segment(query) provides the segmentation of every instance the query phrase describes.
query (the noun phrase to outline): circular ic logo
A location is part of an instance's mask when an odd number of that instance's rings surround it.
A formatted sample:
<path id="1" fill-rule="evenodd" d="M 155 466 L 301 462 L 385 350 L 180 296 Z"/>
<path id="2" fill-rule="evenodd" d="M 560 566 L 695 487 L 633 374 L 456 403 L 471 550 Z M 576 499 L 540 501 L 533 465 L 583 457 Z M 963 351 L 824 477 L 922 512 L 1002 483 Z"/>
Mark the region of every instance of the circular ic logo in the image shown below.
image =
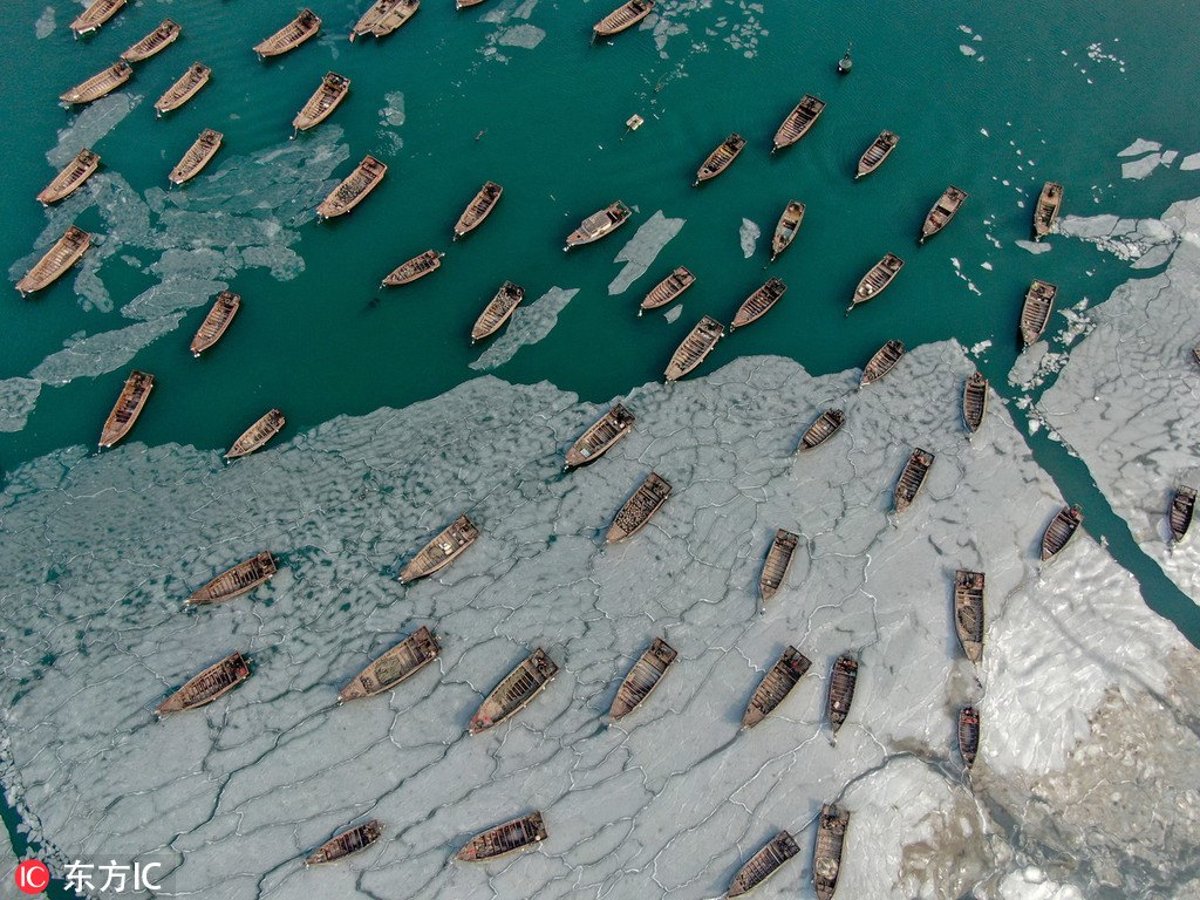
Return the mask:
<path id="1" fill-rule="evenodd" d="M 47 889 L 50 879 L 50 874 L 46 865 L 39 860 L 31 859 L 20 862 L 14 874 L 17 887 L 21 892 L 31 895 L 41 894 Z"/>

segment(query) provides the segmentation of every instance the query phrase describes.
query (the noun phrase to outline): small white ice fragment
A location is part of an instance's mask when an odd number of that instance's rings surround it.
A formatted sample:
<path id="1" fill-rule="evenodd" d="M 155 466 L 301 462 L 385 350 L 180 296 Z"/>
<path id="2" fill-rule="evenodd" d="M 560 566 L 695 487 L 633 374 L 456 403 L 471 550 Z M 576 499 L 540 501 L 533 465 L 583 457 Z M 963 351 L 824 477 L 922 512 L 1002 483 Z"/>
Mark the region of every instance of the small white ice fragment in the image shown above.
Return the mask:
<path id="1" fill-rule="evenodd" d="M 1027 240 L 1016 240 L 1014 244 L 1030 253 L 1035 255 L 1049 252 L 1052 248 L 1050 244 L 1035 242 Z"/>
<path id="2" fill-rule="evenodd" d="M 664 318 L 667 322 L 672 323 L 679 319 L 683 310 L 683 304 L 676 304 L 664 313 Z"/>
<path id="3" fill-rule="evenodd" d="M 755 251 L 756 242 L 761 235 L 761 231 L 755 223 L 748 219 L 743 218 L 739 231 L 740 244 L 744 257 L 748 259 L 752 257 Z"/>
<path id="4" fill-rule="evenodd" d="M 1138 156 L 1148 152 L 1160 150 L 1162 146 L 1159 142 L 1138 138 L 1129 146 L 1117 154 L 1118 157 Z"/>
<path id="5" fill-rule="evenodd" d="M 993 266 L 988 260 L 980 264 L 982 268 L 989 271 L 993 271 Z"/>
<path id="6" fill-rule="evenodd" d="M 40 40 L 49 36 L 54 30 L 56 26 L 55 11 L 52 6 L 46 6 L 41 14 L 35 23 L 35 32 L 36 38 Z"/>
<path id="7" fill-rule="evenodd" d="M 1179 167 L 1181 171 L 1189 171 L 1200 170 L 1200 151 L 1186 156 L 1182 161 Z"/>
<path id="8" fill-rule="evenodd" d="M 977 51 L 969 45 L 965 44 L 960 44 L 959 47 L 960 52 L 965 56 L 971 57 L 975 56 Z"/>

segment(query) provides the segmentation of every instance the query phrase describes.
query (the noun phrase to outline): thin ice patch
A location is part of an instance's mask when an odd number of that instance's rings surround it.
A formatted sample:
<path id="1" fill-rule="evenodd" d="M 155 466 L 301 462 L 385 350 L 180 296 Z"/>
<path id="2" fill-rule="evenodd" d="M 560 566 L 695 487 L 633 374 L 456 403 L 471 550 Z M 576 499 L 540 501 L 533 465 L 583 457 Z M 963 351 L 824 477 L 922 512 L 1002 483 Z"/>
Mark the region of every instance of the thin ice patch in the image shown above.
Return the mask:
<path id="1" fill-rule="evenodd" d="M 610 296 L 620 294 L 647 271 L 664 247 L 679 233 L 686 221 L 682 218 L 667 218 L 662 210 L 658 210 L 644 223 L 616 255 L 613 262 L 626 264 L 609 285 L 608 292 Z"/>
<path id="2" fill-rule="evenodd" d="M 488 370 L 496 368 L 509 361 L 523 347 L 539 342 L 547 336 L 557 323 L 558 316 L 572 298 L 577 294 L 579 289 L 565 289 L 554 287 L 532 303 L 518 307 L 506 329 L 469 367 L 474 370 Z"/>
<path id="3" fill-rule="evenodd" d="M 749 259 L 754 255 L 757 241 L 761 235 L 761 231 L 758 225 L 749 219 L 743 218 L 739 231 L 739 239 L 741 248 L 745 258 Z"/>
<path id="4" fill-rule="evenodd" d="M 35 23 L 35 32 L 36 38 L 40 40 L 50 36 L 56 28 L 56 16 L 54 6 L 46 6 Z"/>

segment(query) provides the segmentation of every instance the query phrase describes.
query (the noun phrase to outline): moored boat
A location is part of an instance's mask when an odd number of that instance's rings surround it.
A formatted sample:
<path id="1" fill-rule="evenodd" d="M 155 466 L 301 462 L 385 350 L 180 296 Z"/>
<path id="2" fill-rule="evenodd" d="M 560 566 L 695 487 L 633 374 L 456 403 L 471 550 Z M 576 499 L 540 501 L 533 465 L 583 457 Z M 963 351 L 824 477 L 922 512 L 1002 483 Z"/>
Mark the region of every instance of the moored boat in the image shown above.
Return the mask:
<path id="1" fill-rule="evenodd" d="M 120 54 L 120 59 L 130 62 L 137 62 L 145 60 L 155 55 L 177 40 L 181 33 L 181 27 L 171 19 L 165 19 L 158 27 Z"/>
<path id="2" fill-rule="evenodd" d="M 782 296 L 788 290 L 786 285 L 780 278 L 772 277 L 763 285 L 754 291 L 743 303 L 736 312 L 730 327 L 731 332 L 739 327 L 743 327 L 752 323 L 763 316 Z"/>
<path id="3" fill-rule="evenodd" d="M 886 253 L 884 257 L 869 270 L 859 282 L 855 290 L 848 312 L 858 305 L 869 301 L 873 299 L 890 285 L 904 265 L 904 261 L 891 253 Z"/>
<path id="4" fill-rule="evenodd" d="M 328 863 L 340 859 L 364 849 L 378 840 L 382 833 L 382 824 L 377 820 L 372 820 L 346 830 L 336 835 L 308 856 L 305 861 L 306 866 Z"/>
<path id="5" fill-rule="evenodd" d="M 972 663 L 979 663 L 982 656 L 984 636 L 984 605 L 985 577 L 984 573 L 965 570 L 957 570 L 955 575 L 954 598 L 954 615 L 956 634 L 965 655 Z"/>
<path id="6" fill-rule="evenodd" d="M 456 0 L 456 9 L 461 11 L 462 10 L 479 5 L 486 0 Z"/>
<path id="7" fill-rule="evenodd" d="M 709 154 L 697 171 L 693 187 L 713 178 L 725 171 L 743 150 L 746 144 L 746 139 L 734 131 L 722 143 Z"/>
<path id="8" fill-rule="evenodd" d="M 118 398 L 103 427 L 99 442 L 99 448 L 111 447 L 124 438 L 132 428 L 142 411 L 154 384 L 154 375 L 133 370 L 127 379 Z"/>
<path id="9" fill-rule="evenodd" d="M 958 212 L 968 195 L 965 191 L 950 184 L 931 208 L 924 220 L 918 242 L 922 244 L 928 239 L 945 228 Z"/>
<path id="10" fill-rule="evenodd" d="M 777 834 L 738 870 L 727 891 L 726 897 L 736 897 L 744 895 L 773 875 L 784 863 L 799 853 L 799 847 L 788 831 L 784 830 Z"/>
<path id="11" fill-rule="evenodd" d="M 275 561 L 270 551 L 261 551 L 254 556 L 217 575 L 202 587 L 193 592 L 184 603 L 188 605 L 206 605 L 226 602 L 251 591 L 269 581 L 278 572 Z"/>
<path id="12" fill-rule="evenodd" d="M 854 696 L 859 665 L 855 659 L 847 655 L 838 656 L 832 668 L 827 698 L 827 711 L 832 731 L 836 733 L 847 718 Z"/>
<path id="13" fill-rule="evenodd" d="M 962 412 L 964 423 L 970 433 L 976 432 L 981 426 L 987 410 L 988 394 L 988 383 L 986 379 L 980 372 L 976 371 L 970 375 L 964 384 L 962 403 Z"/>
<path id="14" fill-rule="evenodd" d="M 567 452 L 565 462 L 567 468 L 575 468 L 592 462 L 607 452 L 617 443 L 631 432 L 636 419 L 622 404 L 617 403 L 581 435 Z"/>
<path id="15" fill-rule="evenodd" d="M 436 536 L 415 555 L 405 566 L 397 579 L 402 583 L 407 583 L 433 574 L 447 566 L 478 539 L 478 529 L 466 515 L 460 515 L 455 521 Z"/>
<path id="16" fill-rule="evenodd" d="M 1019 325 L 1020 334 L 1025 347 L 1032 345 L 1043 334 L 1053 310 L 1053 306 L 1057 291 L 1056 285 L 1034 278 L 1024 300 Z"/>
<path id="17" fill-rule="evenodd" d="M 654 6 L 654 0 L 629 0 L 595 24 L 593 28 L 593 40 L 599 37 L 610 37 L 626 30 L 639 23 L 650 13 Z"/>
<path id="18" fill-rule="evenodd" d="M 811 661 L 794 647 L 789 645 L 758 685 L 748 704 L 742 719 L 742 728 L 751 728 L 757 725 L 779 706 L 811 666 Z"/>
<path id="19" fill-rule="evenodd" d="M 211 77 L 211 68 L 198 61 L 193 63 L 183 75 L 163 93 L 153 106 L 160 117 L 163 113 L 177 109 L 189 101 L 203 87 L 208 83 Z"/>
<path id="20" fill-rule="evenodd" d="M 493 859 L 515 851 L 534 846 L 549 837 L 541 813 L 536 811 L 528 815 L 512 820 L 476 835 L 456 855 L 460 861 L 484 861 Z"/>
<path id="21" fill-rule="evenodd" d="M 477 228 L 490 214 L 495 207 L 503 192 L 502 186 L 492 181 L 487 181 L 459 217 L 453 231 L 453 238 L 456 240 Z"/>
<path id="22" fill-rule="evenodd" d="M 774 137 L 771 152 L 790 146 L 805 136 L 825 108 L 826 103 L 813 95 L 805 94 L 797 105 L 788 115 L 778 129 Z"/>
<path id="23" fill-rule="evenodd" d="M 639 309 L 639 316 L 643 311 L 659 308 L 668 304 L 676 299 L 694 283 L 696 279 L 695 275 L 685 267 L 674 268 L 674 271 L 650 290 L 641 302 Z"/>
<path id="24" fill-rule="evenodd" d="M 806 208 L 804 203 L 790 199 L 778 222 L 772 237 L 772 263 L 792 243 L 802 223 Z"/>
<path id="25" fill-rule="evenodd" d="M 792 564 L 799 539 L 798 535 L 784 529 L 778 529 L 766 556 L 759 580 L 761 598 L 764 602 L 771 599 L 784 584 Z"/>
<path id="26" fill-rule="evenodd" d="M 221 147 L 223 140 L 223 134 L 212 129 L 204 129 L 169 174 L 169 183 L 179 186 L 197 176 L 209 163 Z"/>
<path id="27" fill-rule="evenodd" d="M 441 266 L 441 259 L 444 254 L 434 250 L 430 249 L 405 262 L 392 271 L 382 282 L 382 286 L 398 286 L 410 283 L 430 274 Z"/>
<path id="28" fill-rule="evenodd" d="M 812 867 L 814 886 L 818 900 L 832 900 L 839 877 L 846 834 L 851 813 L 842 809 L 836 804 L 824 804 L 818 819 L 818 828 L 815 842 Z"/>
<path id="29" fill-rule="evenodd" d="M 376 0 L 361 17 L 350 32 L 349 39 L 353 41 L 359 36 L 371 35 L 377 38 L 387 36 L 405 24 L 419 10 L 420 0 Z"/>
<path id="30" fill-rule="evenodd" d="M 606 542 L 610 544 L 633 536 L 642 530 L 670 496 L 672 488 L 670 484 L 655 472 L 651 472 L 616 514 L 606 534 Z"/>
<path id="31" fill-rule="evenodd" d="M 318 219 L 326 219 L 342 215 L 351 211 L 373 190 L 378 186 L 388 169 L 387 165 L 371 155 L 367 155 L 356 167 L 354 171 L 335 187 L 316 209 Z"/>
<path id="32" fill-rule="evenodd" d="M 901 513 L 907 509 L 915 499 L 922 487 L 935 458 L 933 454 L 921 448 L 915 448 L 903 468 L 894 489 L 894 508 L 896 513 Z"/>
<path id="33" fill-rule="evenodd" d="M 158 706 L 155 711 L 160 718 L 170 713 L 194 709 L 207 705 L 232 690 L 248 678 L 250 674 L 249 664 L 240 651 L 236 651 L 196 675 Z"/>
<path id="34" fill-rule="evenodd" d="M 697 368 L 712 350 L 724 332 L 723 325 L 706 315 L 701 320 L 684 339 L 674 353 L 665 372 L 665 381 L 670 382 L 675 381 Z"/>
<path id="35" fill-rule="evenodd" d="M 547 687 L 558 671 L 558 665 L 539 647 L 508 674 L 485 699 L 471 720 L 468 733 L 476 735 L 500 723 L 520 711 Z"/>
<path id="36" fill-rule="evenodd" d="M 609 711 L 610 720 L 619 720 L 632 712 L 643 703 L 658 685 L 668 669 L 677 657 L 677 652 L 661 638 L 655 638 L 651 645 L 643 653 L 631 668 L 619 687 Z"/>
<path id="37" fill-rule="evenodd" d="M 374 660 L 353 678 L 339 693 L 339 702 L 347 702 L 351 700 L 373 696 L 396 687 L 438 657 L 441 645 L 428 627 L 423 626 Z"/>
<path id="38" fill-rule="evenodd" d="M 100 156 L 89 149 L 83 149 L 77 155 L 37 196 L 37 200 L 47 206 L 66 198 L 75 192 L 96 170 L 100 162 Z"/>
<path id="39" fill-rule="evenodd" d="M 1196 489 L 1181 485 L 1176 490 L 1172 499 L 1169 521 L 1170 527 L 1174 541 L 1178 542 L 1183 540 L 1190 526 L 1193 516 L 1196 497 Z"/>
<path id="40" fill-rule="evenodd" d="M 249 455 L 262 447 L 283 429 L 287 421 L 279 409 L 271 409 L 241 434 L 225 454 L 225 459 L 232 459 Z"/>
<path id="41" fill-rule="evenodd" d="M 472 327 L 471 334 L 472 343 L 495 334 L 513 314 L 524 297 L 524 289 L 510 281 L 505 281 L 496 294 L 483 310 Z"/>
<path id="42" fill-rule="evenodd" d="M 217 296 L 197 331 L 190 345 L 190 350 L 195 358 L 199 358 L 200 354 L 215 345 L 228 328 L 241 305 L 240 295 L 224 289 Z"/>
<path id="43" fill-rule="evenodd" d="M 843 425 L 845 421 L 845 415 L 843 411 L 838 409 L 829 409 L 822 412 L 802 436 L 797 449 L 801 452 L 807 451 L 821 445 L 833 436 Z"/>
<path id="44" fill-rule="evenodd" d="M 959 749 L 966 769 L 972 769 L 977 755 L 980 733 L 980 717 L 977 709 L 971 705 L 960 709 L 958 720 L 958 739 Z"/>
<path id="45" fill-rule="evenodd" d="M 1041 544 L 1041 561 L 1048 561 L 1064 549 L 1076 533 L 1083 519 L 1083 515 L 1081 509 L 1077 504 L 1060 510 L 1051 521 L 1044 532 Z"/>
<path id="46" fill-rule="evenodd" d="M 321 83 L 293 120 L 293 127 L 298 131 L 306 131 L 328 118 L 347 95 L 351 83 L 349 78 L 330 71 L 323 78 Z"/>
<path id="47" fill-rule="evenodd" d="M 273 57 L 289 52 L 315 36 L 318 32 L 321 24 L 321 19 L 308 8 L 304 8 L 298 14 L 296 18 L 272 35 L 253 47 L 255 53 L 261 58 Z"/>
<path id="48" fill-rule="evenodd" d="M 90 245 L 91 235 L 72 224 L 17 284 L 16 288 L 23 296 L 45 288 L 60 277 L 83 256 Z"/>
<path id="49" fill-rule="evenodd" d="M 123 60 L 119 60 L 110 66 L 60 95 L 60 100 L 66 103 L 75 105 L 90 103 L 107 95 L 128 81 L 132 76 L 133 70 L 129 63 Z"/>
<path id="50" fill-rule="evenodd" d="M 70 28 L 76 38 L 92 33 L 98 30 L 126 5 L 127 0 L 93 0 L 93 2 L 71 22 Z"/>
<path id="51" fill-rule="evenodd" d="M 584 219 L 578 228 L 567 237 L 564 250 L 596 241 L 612 232 L 626 222 L 633 213 L 622 201 L 617 200 L 605 208 Z"/>
<path id="52" fill-rule="evenodd" d="M 894 339 L 888 341 L 873 355 L 864 368 L 860 381 L 860 388 L 878 380 L 890 372 L 905 352 L 905 347 L 902 342 Z"/>
<path id="53" fill-rule="evenodd" d="M 1052 231 L 1060 213 L 1063 195 L 1063 185 L 1053 182 L 1045 182 L 1035 207 L 1033 218 L 1033 237 L 1038 242 Z"/>
<path id="54" fill-rule="evenodd" d="M 876 171 L 894 150 L 898 143 L 898 136 L 890 130 L 883 130 L 863 153 L 858 162 L 855 176 L 856 180 Z"/>

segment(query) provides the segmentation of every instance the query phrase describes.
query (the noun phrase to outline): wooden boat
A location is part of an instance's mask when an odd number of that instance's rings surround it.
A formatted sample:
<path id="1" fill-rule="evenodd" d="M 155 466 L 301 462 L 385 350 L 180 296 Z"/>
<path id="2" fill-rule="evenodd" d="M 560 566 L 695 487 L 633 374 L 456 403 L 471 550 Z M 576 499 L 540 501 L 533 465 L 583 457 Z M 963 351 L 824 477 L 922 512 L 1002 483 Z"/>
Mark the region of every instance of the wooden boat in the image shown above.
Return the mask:
<path id="1" fill-rule="evenodd" d="M 1035 207 L 1033 218 L 1033 238 L 1038 242 L 1052 231 L 1060 213 L 1063 195 L 1063 185 L 1053 182 L 1045 182 Z"/>
<path id="2" fill-rule="evenodd" d="M 278 570 L 272 554 L 268 551 L 263 551 L 216 576 L 205 585 L 197 590 L 185 601 L 187 605 L 206 605 L 226 602 L 251 591 L 272 579 Z"/>
<path id="3" fill-rule="evenodd" d="M 197 176 L 208 164 L 220 148 L 223 141 L 223 134 L 212 129 L 204 129 L 169 174 L 169 182 L 178 186 Z"/>
<path id="4" fill-rule="evenodd" d="M 495 334 L 512 315 L 524 297 L 524 289 L 510 281 L 505 281 L 491 301 L 487 305 L 476 321 L 471 331 L 472 343 Z"/>
<path id="5" fill-rule="evenodd" d="M 299 12 L 297 17 L 271 36 L 254 46 L 254 51 L 261 58 L 273 57 L 289 52 L 315 36 L 320 29 L 321 19 L 307 7 Z"/>
<path id="6" fill-rule="evenodd" d="M 127 0 L 94 0 L 91 4 L 71 22 L 70 27 L 76 38 L 95 32 L 126 5 Z"/>
<path id="7" fill-rule="evenodd" d="M 120 54 L 120 59 L 130 62 L 140 62 L 152 57 L 177 40 L 181 33 L 181 27 L 171 19 L 164 19 L 162 23 L 154 30 Z"/>
<path id="8" fill-rule="evenodd" d="M 398 286 L 411 283 L 437 270 L 441 265 L 441 258 L 445 255 L 437 251 L 430 249 L 405 262 L 392 271 L 382 282 L 382 286 Z"/>
<path id="9" fill-rule="evenodd" d="M 154 104 L 156 115 L 161 116 L 163 113 L 177 109 L 185 104 L 204 86 L 208 83 L 211 77 L 211 68 L 197 61 L 192 64 L 189 68 Z"/>
<path id="10" fill-rule="evenodd" d="M 963 391 L 962 412 L 964 422 L 969 432 L 974 433 L 980 428 L 987 410 L 988 394 L 988 382 L 982 374 L 976 371 L 965 382 Z"/>
<path id="11" fill-rule="evenodd" d="M 668 304 L 676 299 L 694 283 L 696 279 L 695 275 L 685 267 L 674 268 L 673 272 L 652 288 L 641 302 L 639 309 L 639 316 L 643 311 L 659 308 Z"/>
<path id="12" fill-rule="evenodd" d="M 832 730 L 835 734 L 846 719 L 853 700 L 859 664 L 855 659 L 846 655 L 838 657 L 832 668 L 827 700 L 827 710 Z"/>
<path id="13" fill-rule="evenodd" d="M 479 834 L 472 838 L 457 854 L 457 858 L 462 861 L 484 861 L 494 859 L 515 851 L 534 846 L 548 837 L 541 813 L 535 811 L 529 815 L 509 821 Z"/>
<path id="14" fill-rule="evenodd" d="M 845 837 L 850 817 L 850 812 L 840 809 L 837 804 L 824 804 L 818 820 L 818 829 L 814 847 L 812 868 L 815 891 L 818 900 L 832 900 L 839 876 Z"/>
<path id="15" fill-rule="evenodd" d="M 759 582 L 761 599 L 765 602 L 771 599 L 785 582 L 793 561 L 799 538 L 797 534 L 782 529 L 778 529 L 765 559 Z"/>
<path id="16" fill-rule="evenodd" d="M 59 201 L 73 194 L 96 170 L 100 162 L 100 156 L 89 149 L 83 149 L 37 196 L 37 200 L 46 206 Z"/>
<path id="17" fill-rule="evenodd" d="M 249 677 L 250 671 L 248 662 L 238 650 L 197 674 L 158 706 L 155 711 L 160 718 L 173 712 L 195 709 L 213 702 L 239 685 Z"/>
<path id="18" fill-rule="evenodd" d="M 602 37 L 610 37 L 626 30 L 639 23 L 650 13 L 654 6 L 654 0 L 626 0 L 628 1 L 596 23 L 593 28 L 593 40 Z"/>
<path id="19" fill-rule="evenodd" d="M 558 671 L 558 665 L 549 658 L 542 648 L 537 648 L 532 655 L 525 659 L 504 678 L 482 703 L 470 722 L 469 731 L 472 735 L 478 734 L 500 723 L 521 710 L 546 688 Z"/>
<path id="20" fill-rule="evenodd" d="M 404 567 L 398 578 L 401 583 L 407 583 L 433 574 L 447 566 L 478 539 L 478 529 L 466 515 L 461 515 L 420 550 Z"/>
<path id="21" fill-rule="evenodd" d="M 503 186 L 488 180 L 459 217 L 455 226 L 453 234 L 455 240 L 474 230 L 485 220 L 495 207 L 503 192 Z"/>
<path id="22" fill-rule="evenodd" d="M 617 403 L 583 433 L 567 452 L 565 462 L 567 468 L 575 468 L 593 462 L 608 451 L 631 432 L 636 419 L 622 404 Z"/>
<path id="23" fill-rule="evenodd" d="M 955 629 L 961 646 L 967 658 L 975 664 L 981 661 L 984 638 L 984 601 L 985 579 L 984 573 L 958 569 L 955 574 L 954 601 Z"/>
<path id="24" fill-rule="evenodd" d="M 456 0 L 456 9 L 461 11 L 462 10 L 479 5 L 486 0 Z"/>
<path id="25" fill-rule="evenodd" d="M 305 862 L 306 866 L 328 863 L 345 857 L 364 849 L 378 840 L 382 833 L 382 824 L 376 819 L 341 832 L 325 843 L 306 858 Z"/>
<path id="26" fill-rule="evenodd" d="M 1182 541 L 1190 526 L 1193 515 L 1196 497 L 1196 490 L 1190 487 L 1181 485 L 1176 490 L 1172 500 L 1169 518 L 1170 526 L 1173 538 L 1176 542 Z"/>
<path id="27" fill-rule="evenodd" d="M 609 715 L 612 720 L 618 720 L 633 712 L 655 689 L 677 656 L 677 652 L 661 638 L 655 638 L 650 647 L 646 649 L 630 670 L 622 682 L 610 708 Z"/>
<path id="28" fill-rule="evenodd" d="M 1041 546 L 1041 561 L 1048 561 L 1064 549 L 1078 529 L 1083 519 L 1082 511 L 1078 505 L 1065 507 L 1058 512 L 1047 527 L 1044 533 Z"/>
<path id="29" fill-rule="evenodd" d="M 366 155 L 351 174 L 332 190 L 326 198 L 317 208 L 318 219 L 326 219 L 342 215 L 349 212 L 361 202 L 368 194 L 378 186 L 387 171 L 387 165 L 371 155 Z"/>
<path id="30" fill-rule="evenodd" d="M 968 706 L 960 710 L 958 720 L 958 740 L 960 752 L 966 769 L 972 768 L 977 755 L 980 732 L 980 718 L 976 707 Z"/>
<path id="31" fill-rule="evenodd" d="M 784 863 L 799 853 L 799 848 L 788 831 L 782 830 L 738 870 L 727 891 L 726 897 L 736 897 L 744 895 L 773 875 Z"/>
<path id="32" fill-rule="evenodd" d="M 321 84 L 293 119 L 293 127 L 298 131 L 306 131 L 328 118 L 347 95 L 350 85 L 350 79 L 331 71 L 323 77 Z"/>
<path id="33" fill-rule="evenodd" d="M 262 447 L 283 429 L 287 421 L 279 409 L 271 409 L 243 432 L 225 454 L 225 459 L 232 459 L 249 455 Z"/>
<path id="34" fill-rule="evenodd" d="M 1050 283 L 1036 279 L 1032 283 L 1025 297 L 1021 314 L 1019 328 L 1024 346 L 1027 347 L 1036 342 L 1043 333 L 1051 316 L 1058 287 Z"/>
<path id="35" fill-rule="evenodd" d="M 890 285 L 904 264 L 903 260 L 889 252 L 866 273 L 856 287 L 849 310 L 860 304 L 865 303 L 873 299 Z"/>
<path id="36" fill-rule="evenodd" d="M 226 290 L 219 293 L 196 333 L 190 345 L 190 350 L 195 358 L 199 358 L 200 354 L 215 345 L 228 328 L 241 305 L 241 297 L 237 294 Z"/>
<path id="37" fill-rule="evenodd" d="M 351 31 L 349 38 L 352 42 L 359 36 L 371 35 L 377 38 L 387 36 L 401 27 L 416 13 L 420 5 L 420 0 L 376 0 L 361 17 Z"/>
<path id="38" fill-rule="evenodd" d="M 863 374 L 860 380 L 860 388 L 878 380 L 890 372 L 905 352 L 904 344 L 897 340 L 889 340 L 873 355 L 864 368 Z"/>
<path id="39" fill-rule="evenodd" d="M 780 218 L 772 237 L 772 263 L 792 243 L 802 223 L 806 208 L 804 203 L 794 200 L 790 200 Z"/>
<path id="40" fill-rule="evenodd" d="M 675 381 L 697 368 L 712 350 L 723 335 L 723 326 L 706 314 L 685 338 L 674 353 L 665 372 L 665 381 L 670 382 Z"/>
<path id="41" fill-rule="evenodd" d="M 134 370 L 128 377 L 116 402 L 103 427 L 99 443 L 100 448 L 111 447 L 124 438 L 132 428 L 142 411 L 154 384 L 154 375 Z"/>
<path id="42" fill-rule="evenodd" d="M 778 129 L 773 139 L 772 152 L 792 145 L 805 136 L 825 108 L 826 103 L 813 95 L 805 94 L 799 103 L 788 115 Z"/>
<path id="43" fill-rule="evenodd" d="M 127 82 L 132 76 L 132 67 L 125 60 L 119 60 L 112 65 L 60 95 L 60 100 L 68 104 L 83 104 L 90 103 L 107 95 Z"/>
<path id="44" fill-rule="evenodd" d="M 618 199 L 604 209 L 597 212 L 583 220 L 578 228 L 567 237 L 564 250 L 596 241 L 612 232 L 626 222 L 632 214 L 628 207 Z"/>
<path id="45" fill-rule="evenodd" d="M 929 211 L 923 223 L 920 236 L 919 243 L 923 244 L 926 240 L 945 228 L 958 212 L 968 195 L 965 191 L 951 185 L 942 194 Z"/>
<path id="46" fill-rule="evenodd" d="M 751 294 L 738 309 L 730 326 L 730 332 L 739 327 L 743 327 L 754 322 L 766 313 L 782 296 L 787 291 L 787 286 L 781 279 L 773 277 Z"/>
<path id="47" fill-rule="evenodd" d="M 632 537 L 641 531 L 669 497 L 672 489 L 670 483 L 652 471 L 616 514 L 606 536 L 606 542 L 611 544 Z"/>
<path id="48" fill-rule="evenodd" d="M 700 183 L 714 178 L 726 170 L 743 150 L 747 142 L 745 138 L 736 132 L 730 134 L 718 147 L 711 152 L 697 171 L 693 187 L 698 186 Z"/>
<path id="49" fill-rule="evenodd" d="M 753 728 L 778 707 L 811 666 L 811 661 L 793 646 L 788 646 L 757 687 L 748 704 L 742 720 L 742 728 Z"/>
<path id="50" fill-rule="evenodd" d="M 829 409 L 822 412 L 802 436 L 798 448 L 800 452 L 808 451 L 822 444 L 832 437 L 843 425 L 845 421 L 845 415 L 843 411 L 838 409 Z"/>
<path id="51" fill-rule="evenodd" d="M 24 296 L 45 288 L 64 274 L 86 251 L 90 245 L 91 235 L 72 225 L 67 228 L 64 234 L 25 275 L 16 285 L 17 290 Z"/>
<path id="52" fill-rule="evenodd" d="M 898 136 L 892 131 L 884 130 L 879 135 L 864 152 L 858 162 L 855 176 L 856 180 L 877 170 L 893 151 L 898 143 Z"/>
<path id="53" fill-rule="evenodd" d="M 933 454 L 920 448 L 915 448 L 902 470 L 894 489 L 894 508 L 897 513 L 901 513 L 907 509 L 915 499 L 924 484 L 927 474 L 933 463 L 935 458 Z"/>
<path id="54" fill-rule="evenodd" d="M 347 702 L 354 699 L 369 697 L 394 688 L 438 657 L 441 645 L 428 627 L 423 626 L 373 661 L 352 679 L 339 693 L 339 702 Z"/>
<path id="55" fill-rule="evenodd" d="M 1191 353 L 1193 361 L 1198 365 L 1200 365 L 1200 345 L 1195 345 L 1192 350 Z"/>

